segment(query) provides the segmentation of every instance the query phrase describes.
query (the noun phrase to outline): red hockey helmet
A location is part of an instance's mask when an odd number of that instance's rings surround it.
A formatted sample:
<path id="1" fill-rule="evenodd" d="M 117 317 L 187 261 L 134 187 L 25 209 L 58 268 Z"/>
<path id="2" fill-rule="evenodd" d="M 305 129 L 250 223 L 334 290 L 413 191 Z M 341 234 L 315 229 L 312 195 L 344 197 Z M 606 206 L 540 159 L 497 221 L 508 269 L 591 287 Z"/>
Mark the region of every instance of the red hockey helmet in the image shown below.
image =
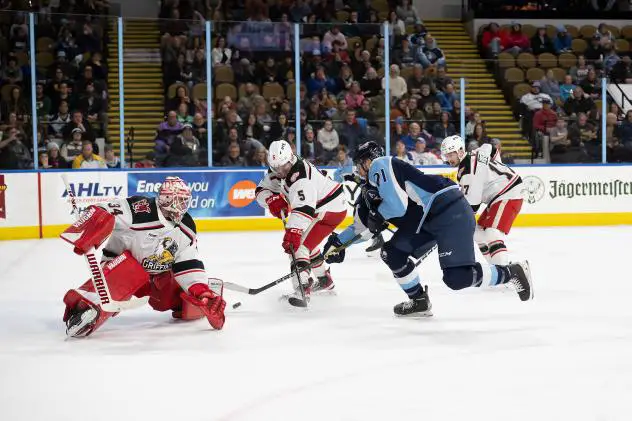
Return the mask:
<path id="1" fill-rule="evenodd" d="M 159 193 L 157 203 L 164 216 L 177 223 L 181 221 L 182 218 L 187 211 L 191 202 L 191 192 L 188 186 L 181 178 L 174 176 L 168 176 L 162 184 Z"/>

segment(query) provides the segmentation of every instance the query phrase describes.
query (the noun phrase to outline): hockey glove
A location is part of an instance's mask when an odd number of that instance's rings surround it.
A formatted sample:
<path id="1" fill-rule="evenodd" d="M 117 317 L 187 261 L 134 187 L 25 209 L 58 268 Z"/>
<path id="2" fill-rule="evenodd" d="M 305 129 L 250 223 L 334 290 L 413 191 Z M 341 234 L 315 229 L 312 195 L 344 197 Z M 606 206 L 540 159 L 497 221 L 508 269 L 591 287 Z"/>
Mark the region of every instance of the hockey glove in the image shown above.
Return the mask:
<path id="1" fill-rule="evenodd" d="M 381 214 L 375 210 L 369 210 L 367 221 L 367 227 L 371 233 L 376 234 L 380 233 L 385 230 L 388 226 L 388 224 Z"/>
<path id="2" fill-rule="evenodd" d="M 112 232 L 115 225 L 115 218 L 103 208 L 94 205 L 87 208 L 76 222 L 65 230 L 60 236 L 63 239 L 74 246 L 74 252 L 79 255 L 84 255 L 92 248 L 98 249 Z"/>
<path id="3" fill-rule="evenodd" d="M 330 248 L 340 248 L 343 244 L 336 233 L 332 233 L 327 240 L 325 244 L 323 249 L 323 253 L 326 257 L 325 261 L 330 264 L 337 263 L 343 263 L 345 256 L 345 248 L 339 251 L 328 256 L 327 253 Z"/>
<path id="4" fill-rule="evenodd" d="M 208 285 L 201 283 L 197 283 L 188 288 L 189 294 L 185 292 L 181 292 L 181 298 L 193 305 L 200 307 L 212 327 L 217 330 L 221 330 L 225 322 L 225 318 L 224 311 L 226 303 L 221 296 L 217 295 L 209 289 Z"/>
<path id="5" fill-rule="evenodd" d="M 382 199 L 379 195 L 377 188 L 367 183 L 362 186 L 362 191 L 361 189 L 363 199 L 368 209 L 371 210 L 377 211 L 378 207 L 382 203 Z"/>
<path id="6" fill-rule="evenodd" d="M 282 244 L 282 246 L 286 253 L 291 253 L 290 245 L 295 253 L 301 245 L 301 239 L 303 234 L 303 230 L 296 228 L 289 228 L 286 229 Z"/>
<path id="7" fill-rule="evenodd" d="M 287 215 L 289 208 L 288 202 L 286 201 L 285 197 L 279 194 L 273 194 L 268 197 L 265 201 L 271 214 L 277 218 L 281 219 L 283 214 Z"/>

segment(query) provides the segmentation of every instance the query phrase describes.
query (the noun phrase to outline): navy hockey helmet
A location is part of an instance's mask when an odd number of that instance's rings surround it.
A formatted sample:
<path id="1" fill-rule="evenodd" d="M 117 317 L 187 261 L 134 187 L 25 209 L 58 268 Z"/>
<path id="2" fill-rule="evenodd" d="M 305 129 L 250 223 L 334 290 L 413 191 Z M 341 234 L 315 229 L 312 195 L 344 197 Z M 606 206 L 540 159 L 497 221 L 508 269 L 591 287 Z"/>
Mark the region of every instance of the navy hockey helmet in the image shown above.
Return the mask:
<path id="1" fill-rule="evenodd" d="M 373 160 L 385 156 L 383 148 L 374 141 L 368 141 L 358 146 L 354 155 L 354 163 L 357 165 L 363 162 L 368 159 Z"/>

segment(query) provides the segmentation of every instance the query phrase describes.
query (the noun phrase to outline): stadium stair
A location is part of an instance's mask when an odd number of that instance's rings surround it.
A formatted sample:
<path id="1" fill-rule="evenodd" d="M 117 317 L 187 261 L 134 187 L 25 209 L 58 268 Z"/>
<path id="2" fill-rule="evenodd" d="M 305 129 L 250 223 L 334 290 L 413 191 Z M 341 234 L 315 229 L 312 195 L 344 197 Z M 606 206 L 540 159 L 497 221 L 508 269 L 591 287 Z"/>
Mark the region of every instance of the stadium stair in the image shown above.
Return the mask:
<path id="1" fill-rule="evenodd" d="M 454 79 L 458 89 L 458 78 L 465 78 L 466 83 L 465 98 L 465 103 L 481 114 L 481 119 L 487 122 L 487 134 L 492 138 L 498 138 L 502 141 L 503 151 L 512 154 L 515 158 L 526 159 L 531 158 L 531 148 L 528 142 L 521 136 L 519 124 L 515 119 L 512 113 L 511 107 L 507 104 L 502 92 L 495 83 L 493 75 L 489 72 L 474 43 L 469 36 L 462 22 L 457 20 L 424 20 L 424 24 L 428 31 L 435 39 L 447 58 L 448 75 Z"/>
<path id="2" fill-rule="evenodd" d="M 141 161 L 147 152 L 153 149 L 157 125 L 164 119 L 164 100 L 160 51 L 160 36 L 157 22 L 141 20 L 124 20 L 123 46 L 125 133 L 126 139 L 130 128 L 134 128 L 133 162 Z M 118 154 L 120 124 L 119 97 L 118 38 L 118 29 L 115 20 L 111 28 L 112 42 L 108 45 L 109 53 L 109 64 L 108 83 L 110 95 L 110 123 L 108 127 L 108 136 Z M 127 148 L 125 154 L 127 163 L 129 160 Z"/>

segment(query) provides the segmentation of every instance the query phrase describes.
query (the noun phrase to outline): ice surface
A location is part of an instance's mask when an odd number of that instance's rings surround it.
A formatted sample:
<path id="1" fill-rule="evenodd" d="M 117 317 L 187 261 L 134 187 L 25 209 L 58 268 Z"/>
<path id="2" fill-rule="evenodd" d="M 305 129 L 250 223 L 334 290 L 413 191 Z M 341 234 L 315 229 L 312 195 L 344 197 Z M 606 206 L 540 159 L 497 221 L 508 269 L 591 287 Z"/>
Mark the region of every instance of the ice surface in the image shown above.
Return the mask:
<path id="1" fill-rule="evenodd" d="M 191 421 L 224 420 L 393 420 L 397 419 L 436 420 L 632 420 L 632 281 L 628 269 L 631 253 L 632 226 L 607 228 L 515 229 L 508 244 L 515 254 L 529 258 L 535 282 L 535 301 L 522 303 L 511 289 L 451 291 L 443 285 L 435 254 L 421 266 L 422 278 L 429 283 L 435 318 L 420 320 L 396 319 L 391 306 L 406 299 L 379 258 L 367 258 L 361 246 L 353 248 L 344 264 L 332 266 L 338 296 L 313 298 L 309 311 L 295 310 L 278 301 L 279 294 L 290 290 L 287 283 L 253 297 L 227 292 L 227 321 L 223 332 L 211 331 L 205 320 L 188 323 L 173 322 L 168 314 L 144 309 L 129 311 L 109 321 L 97 334 L 84 340 L 65 339 L 61 299 L 66 290 L 87 280 L 87 269 L 61 240 L 0 242 L 0 419 L 4 421 L 105 420 Z M 200 248 L 210 275 L 257 287 L 286 273 L 289 265 L 280 248 L 281 232 L 201 234 Z M 235 311 L 230 307 L 238 299 L 244 304 Z"/>

